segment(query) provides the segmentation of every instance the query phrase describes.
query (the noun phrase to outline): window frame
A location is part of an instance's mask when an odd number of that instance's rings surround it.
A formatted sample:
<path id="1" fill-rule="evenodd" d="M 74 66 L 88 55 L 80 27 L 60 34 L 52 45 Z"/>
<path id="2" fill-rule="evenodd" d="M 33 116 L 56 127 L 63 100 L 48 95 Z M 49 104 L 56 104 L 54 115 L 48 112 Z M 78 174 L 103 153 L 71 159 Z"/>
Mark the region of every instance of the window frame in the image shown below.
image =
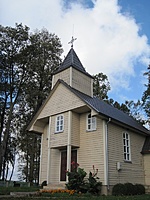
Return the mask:
<path id="1" fill-rule="evenodd" d="M 123 157 L 125 162 L 131 162 L 131 151 L 130 138 L 130 134 L 127 132 L 123 132 L 122 136 L 123 140 Z"/>
<path id="2" fill-rule="evenodd" d="M 58 115 L 57 115 L 55 119 L 55 133 L 59 133 L 64 131 L 64 115 L 62 114 Z"/>
<path id="3" fill-rule="evenodd" d="M 91 117 L 91 113 L 88 113 L 86 119 L 86 130 L 89 131 L 95 131 L 97 128 L 97 118 L 92 116 Z"/>

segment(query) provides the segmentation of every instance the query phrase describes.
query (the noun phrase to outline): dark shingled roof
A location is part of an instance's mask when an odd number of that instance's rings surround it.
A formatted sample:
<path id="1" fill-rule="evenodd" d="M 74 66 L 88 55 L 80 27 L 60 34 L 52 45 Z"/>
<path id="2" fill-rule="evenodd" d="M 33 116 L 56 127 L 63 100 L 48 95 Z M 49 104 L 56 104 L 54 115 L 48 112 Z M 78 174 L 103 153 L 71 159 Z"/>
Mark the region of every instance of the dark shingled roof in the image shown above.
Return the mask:
<path id="1" fill-rule="evenodd" d="M 142 151 L 143 154 L 150 154 L 150 136 L 148 137 L 146 137 L 144 145 Z"/>
<path id="2" fill-rule="evenodd" d="M 127 114 L 120 110 L 108 104 L 102 100 L 99 99 L 95 97 L 91 97 L 73 88 L 66 83 L 62 80 L 58 80 L 63 84 L 70 90 L 86 103 L 88 105 L 97 112 L 102 115 L 109 118 L 113 118 L 112 119 L 122 123 L 139 131 L 140 133 L 145 134 L 150 134 L 150 132 L 144 127 L 139 123 Z"/>
<path id="3" fill-rule="evenodd" d="M 61 64 L 59 68 L 55 73 L 56 74 L 72 66 L 72 67 L 85 74 L 93 78 L 89 73 L 88 74 L 82 64 L 73 48 L 71 48 L 64 60 L 62 64 Z"/>

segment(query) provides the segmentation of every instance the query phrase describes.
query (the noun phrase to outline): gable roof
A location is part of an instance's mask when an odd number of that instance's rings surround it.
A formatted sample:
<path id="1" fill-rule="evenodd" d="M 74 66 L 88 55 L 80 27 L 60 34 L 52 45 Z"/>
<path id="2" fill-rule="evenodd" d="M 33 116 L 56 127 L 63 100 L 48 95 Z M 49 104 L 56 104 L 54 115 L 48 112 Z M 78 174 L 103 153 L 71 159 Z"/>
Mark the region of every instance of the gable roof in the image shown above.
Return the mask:
<path id="1" fill-rule="evenodd" d="M 139 123 L 127 114 L 120 110 L 110 105 L 102 100 L 101 100 L 96 97 L 92 97 L 85 94 L 73 88 L 65 82 L 63 80 L 59 79 L 52 90 L 47 98 L 36 114 L 33 118 L 29 125 L 28 125 L 27 129 L 28 131 L 38 116 L 41 111 L 48 101 L 51 96 L 58 86 L 61 83 L 77 96 L 83 101 L 92 109 L 96 111 L 99 115 L 104 116 L 105 119 L 107 119 L 111 118 L 113 122 L 115 122 L 124 125 L 129 128 L 136 130 L 136 132 L 149 136 L 149 139 L 150 137 L 150 131 L 149 131 Z M 150 139 L 148 141 L 145 145 L 145 149 L 150 147 L 148 147 L 148 146 L 150 142 Z"/>
<path id="2" fill-rule="evenodd" d="M 73 88 L 66 83 L 62 80 L 58 80 L 63 84 L 70 90 L 86 103 L 88 105 L 97 112 L 101 115 L 102 115 L 108 118 L 111 118 L 116 121 L 126 125 L 129 127 L 136 129 L 138 132 L 146 134 L 150 134 L 150 132 L 143 126 L 127 114 L 120 110 L 110 105 L 102 100 L 101 100 L 96 97 L 91 97 Z"/>
<path id="3" fill-rule="evenodd" d="M 64 60 L 62 64 L 61 64 L 59 68 L 55 73 L 56 74 L 72 66 L 72 67 L 81 72 L 87 75 L 88 76 L 89 76 L 93 78 L 89 73 L 88 74 L 82 64 L 73 48 L 71 48 Z"/>

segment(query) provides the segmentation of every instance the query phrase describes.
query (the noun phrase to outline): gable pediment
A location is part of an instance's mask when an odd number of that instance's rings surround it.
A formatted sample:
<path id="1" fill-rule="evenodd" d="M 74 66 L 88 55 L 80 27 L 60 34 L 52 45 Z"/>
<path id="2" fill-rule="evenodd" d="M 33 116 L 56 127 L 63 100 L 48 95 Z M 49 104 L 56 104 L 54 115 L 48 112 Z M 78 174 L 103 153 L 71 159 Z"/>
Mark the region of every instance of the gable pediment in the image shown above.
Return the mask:
<path id="1" fill-rule="evenodd" d="M 27 129 L 30 131 L 35 131 L 34 129 L 36 129 L 33 127 L 40 127 L 42 122 L 42 124 L 44 124 L 48 123 L 48 121 L 49 116 L 58 115 L 56 114 L 62 113 L 67 111 L 72 110 L 79 112 L 83 112 L 83 110 L 85 111 L 89 109 L 84 101 L 83 101 L 76 95 L 68 89 L 65 85 L 60 82 L 62 81 L 58 81 L 48 97 L 45 102 L 41 107 L 37 113 L 32 120 Z M 41 128 L 39 131 L 37 131 L 38 129 L 37 128 L 36 132 L 40 132 L 41 132 Z M 46 118 L 47 120 L 45 120 Z"/>
<path id="2" fill-rule="evenodd" d="M 73 93 L 61 83 L 59 83 L 57 87 L 47 102 L 45 106 L 44 106 L 37 119 L 39 119 L 51 116 L 51 115 L 55 115 L 61 113 L 78 108 L 79 108 L 86 105 L 82 100 Z"/>

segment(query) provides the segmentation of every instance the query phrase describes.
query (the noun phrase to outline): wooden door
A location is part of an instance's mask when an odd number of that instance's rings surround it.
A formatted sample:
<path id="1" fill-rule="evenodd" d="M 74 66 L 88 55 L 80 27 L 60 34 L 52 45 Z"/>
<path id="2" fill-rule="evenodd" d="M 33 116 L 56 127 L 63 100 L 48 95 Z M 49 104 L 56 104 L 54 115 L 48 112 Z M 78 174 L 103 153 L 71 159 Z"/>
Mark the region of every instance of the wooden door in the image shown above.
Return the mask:
<path id="1" fill-rule="evenodd" d="M 66 181 L 66 177 L 67 163 L 67 151 L 62 151 L 61 154 L 61 168 L 60 177 L 60 181 Z M 71 162 L 75 161 L 73 162 L 77 163 L 77 150 L 72 150 L 71 153 Z"/>
<path id="2" fill-rule="evenodd" d="M 66 181 L 66 177 L 67 163 L 67 151 L 62 151 L 61 154 L 61 170 L 60 177 L 60 181 Z"/>

